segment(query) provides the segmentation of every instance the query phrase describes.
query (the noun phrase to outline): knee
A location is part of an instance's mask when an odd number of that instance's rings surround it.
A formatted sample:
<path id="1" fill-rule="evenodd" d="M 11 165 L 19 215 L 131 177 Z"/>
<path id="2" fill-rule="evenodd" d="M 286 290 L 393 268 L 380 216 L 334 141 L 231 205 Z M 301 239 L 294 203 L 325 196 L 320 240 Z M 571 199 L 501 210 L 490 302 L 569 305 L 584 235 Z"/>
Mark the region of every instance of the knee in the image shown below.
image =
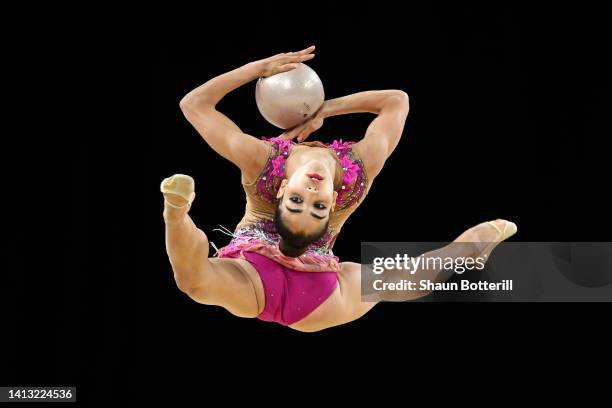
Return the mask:
<path id="1" fill-rule="evenodd" d="M 191 298 L 201 303 L 206 303 L 207 298 L 207 294 L 205 278 L 206 274 L 192 267 L 188 267 L 173 265 L 174 279 L 178 289 Z"/>
<path id="2" fill-rule="evenodd" d="M 177 274 L 175 270 L 174 276 L 174 280 L 176 285 L 179 290 L 185 294 L 189 295 L 191 293 L 195 290 L 195 285 L 188 279 L 186 279 Z"/>
<path id="3" fill-rule="evenodd" d="M 210 295 L 210 291 L 203 285 L 182 282 L 180 281 L 176 281 L 178 289 L 183 293 L 187 295 L 189 298 L 198 303 L 209 305 L 215 304 Z"/>

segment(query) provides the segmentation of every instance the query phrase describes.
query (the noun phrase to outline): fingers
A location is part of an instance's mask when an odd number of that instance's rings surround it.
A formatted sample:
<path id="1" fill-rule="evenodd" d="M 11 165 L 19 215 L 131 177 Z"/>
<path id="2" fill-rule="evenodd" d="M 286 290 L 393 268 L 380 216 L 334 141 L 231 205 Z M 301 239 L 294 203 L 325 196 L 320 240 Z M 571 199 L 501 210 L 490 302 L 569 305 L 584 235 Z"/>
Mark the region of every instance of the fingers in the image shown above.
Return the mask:
<path id="1" fill-rule="evenodd" d="M 310 53 L 315 49 L 315 45 L 311 45 L 311 46 L 305 49 L 298 52 L 298 54 L 306 54 Z"/>
<path id="2" fill-rule="evenodd" d="M 295 139 L 299 142 L 306 140 L 311 133 L 311 129 L 307 127 L 300 126 L 299 128 L 295 128 L 288 130 L 284 133 L 279 136 L 280 138 L 290 140 Z"/>
<path id="3" fill-rule="evenodd" d="M 308 138 L 308 137 L 315 129 L 312 125 L 312 120 L 309 120 L 307 125 L 302 127 L 296 134 L 296 135 L 298 142 L 301 142 Z"/>
<path id="4" fill-rule="evenodd" d="M 315 56 L 311 53 L 310 55 L 297 57 L 285 57 L 278 60 L 278 65 L 274 66 L 273 64 L 271 71 L 272 71 L 270 75 L 276 74 L 289 71 L 297 68 L 300 63 L 307 60 L 311 59 Z"/>
<path id="5" fill-rule="evenodd" d="M 288 64 L 282 65 L 275 69 L 273 74 L 275 74 L 289 71 L 294 69 L 298 67 L 298 64 L 296 63 L 292 63 Z"/>
<path id="6" fill-rule="evenodd" d="M 291 130 L 287 130 L 279 136 L 279 138 L 287 140 L 289 140 L 293 139 L 292 135 L 292 131 Z"/>
<path id="7" fill-rule="evenodd" d="M 313 45 L 309 47 L 300 51 L 294 52 L 290 52 L 286 54 L 288 55 L 303 55 L 311 53 L 315 48 L 315 46 Z"/>
<path id="8" fill-rule="evenodd" d="M 286 130 L 280 137 L 280 138 L 289 140 L 294 139 L 297 134 L 301 130 L 302 126 L 300 124 Z"/>
<path id="9" fill-rule="evenodd" d="M 323 123 L 322 119 L 315 116 L 309 120 L 297 134 L 297 138 L 298 142 L 301 142 L 308 138 L 310 135 L 320 129 Z"/>
<path id="10" fill-rule="evenodd" d="M 298 142 L 301 142 L 308 138 L 308 137 L 310 134 L 311 133 L 309 129 L 305 128 L 298 134 L 297 138 Z"/>
<path id="11" fill-rule="evenodd" d="M 314 58 L 315 54 L 306 54 L 304 55 L 292 55 L 284 56 L 279 59 L 280 64 L 298 63 L 306 61 L 311 59 Z"/>
<path id="12" fill-rule="evenodd" d="M 295 63 L 305 61 L 310 59 L 314 57 L 314 54 L 311 53 L 315 49 L 314 45 L 300 51 L 284 53 L 279 53 L 268 58 L 267 61 L 278 61 L 283 64 L 290 63 Z"/>

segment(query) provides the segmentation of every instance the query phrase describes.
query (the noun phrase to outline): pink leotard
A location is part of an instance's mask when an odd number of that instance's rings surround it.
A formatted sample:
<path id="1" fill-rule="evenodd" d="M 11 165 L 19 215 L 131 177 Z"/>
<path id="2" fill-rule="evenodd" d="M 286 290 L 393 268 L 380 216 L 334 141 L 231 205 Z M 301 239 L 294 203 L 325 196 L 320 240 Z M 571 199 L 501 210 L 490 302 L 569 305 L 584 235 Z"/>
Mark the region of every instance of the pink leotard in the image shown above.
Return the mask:
<path id="1" fill-rule="evenodd" d="M 317 144 L 333 150 L 342 169 L 342 183 L 335 189 L 338 193 L 335 211 L 331 214 L 328 231 L 320 240 L 311 244 L 305 254 L 295 258 L 284 256 L 278 248 L 279 236 L 274 227 L 273 218 L 274 198 L 282 180 L 285 176 L 285 162 L 295 144 L 291 141 L 273 138 L 264 140 L 270 145 L 270 156 L 260 175 L 254 183 L 244 184 L 248 200 L 257 200 L 258 211 L 256 217 L 245 217 L 233 233 L 233 238 L 229 244 L 217 251 L 216 257 L 234 258 L 243 257 L 255 267 L 263 283 L 265 296 L 265 304 L 263 312 L 258 316 L 261 320 L 272 321 L 285 325 L 290 325 L 304 318 L 330 296 L 337 285 L 337 274 L 340 270 L 339 259 L 333 254 L 332 247 L 343 223 L 361 202 L 369 190 L 370 182 L 367 177 L 363 163 L 352 148 L 353 142 L 334 141 L 330 144 Z M 247 211 L 254 206 L 247 203 Z"/>

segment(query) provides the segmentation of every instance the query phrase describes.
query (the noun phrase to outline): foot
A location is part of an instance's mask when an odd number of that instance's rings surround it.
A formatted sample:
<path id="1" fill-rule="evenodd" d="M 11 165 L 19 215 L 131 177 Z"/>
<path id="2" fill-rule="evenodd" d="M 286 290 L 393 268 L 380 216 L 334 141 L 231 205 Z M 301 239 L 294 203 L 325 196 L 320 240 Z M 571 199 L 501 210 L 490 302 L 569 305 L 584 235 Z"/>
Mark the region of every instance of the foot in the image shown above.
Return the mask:
<path id="1" fill-rule="evenodd" d="M 161 184 L 160 189 L 164 196 L 164 217 L 168 223 L 168 221 L 175 221 L 180 219 L 186 215 L 195 197 L 194 186 L 195 184 L 193 178 L 187 175 L 180 174 L 176 174 L 163 180 Z"/>
<path id="2" fill-rule="evenodd" d="M 482 223 L 471 228 L 462 234 L 457 240 L 457 242 L 466 242 L 473 243 L 475 248 L 475 258 L 480 257 L 487 259 L 495 247 L 500 243 L 513 235 L 517 232 L 517 227 L 514 223 L 501 219 Z"/>

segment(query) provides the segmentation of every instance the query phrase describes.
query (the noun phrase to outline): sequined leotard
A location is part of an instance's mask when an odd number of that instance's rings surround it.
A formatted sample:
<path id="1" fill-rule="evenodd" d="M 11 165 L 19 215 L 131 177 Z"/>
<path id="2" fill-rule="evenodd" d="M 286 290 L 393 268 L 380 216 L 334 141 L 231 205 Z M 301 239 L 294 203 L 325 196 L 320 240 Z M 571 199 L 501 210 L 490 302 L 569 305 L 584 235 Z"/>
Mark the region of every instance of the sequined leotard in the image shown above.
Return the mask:
<path id="1" fill-rule="evenodd" d="M 266 303 L 264 311 L 258 318 L 288 325 L 303 318 L 327 298 L 337 284 L 336 274 L 340 269 L 339 259 L 333 254 L 332 247 L 345 221 L 361 203 L 367 194 L 372 182 L 367 176 L 363 162 L 353 147 L 353 142 L 335 141 L 329 145 L 318 142 L 308 142 L 309 146 L 326 147 L 334 151 L 342 176 L 334 187 L 338 193 L 335 210 L 331 212 L 328 229 L 321 239 L 311 244 L 304 254 L 296 258 L 288 257 L 282 254 L 278 246 L 279 236 L 275 229 L 273 220 L 275 211 L 274 200 L 281 182 L 285 177 L 285 163 L 295 145 L 292 141 L 275 138 L 263 139 L 269 148 L 269 157 L 262 171 L 255 181 L 247 182 L 243 176 L 242 184 L 245 191 L 247 200 L 244 216 L 234 231 L 232 240 L 229 244 L 217 250 L 216 256 L 234 258 L 242 256 L 255 266 L 264 284 Z M 303 289 L 310 287 L 309 294 Z M 273 291 L 279 292 L 275 299 Z"/>

